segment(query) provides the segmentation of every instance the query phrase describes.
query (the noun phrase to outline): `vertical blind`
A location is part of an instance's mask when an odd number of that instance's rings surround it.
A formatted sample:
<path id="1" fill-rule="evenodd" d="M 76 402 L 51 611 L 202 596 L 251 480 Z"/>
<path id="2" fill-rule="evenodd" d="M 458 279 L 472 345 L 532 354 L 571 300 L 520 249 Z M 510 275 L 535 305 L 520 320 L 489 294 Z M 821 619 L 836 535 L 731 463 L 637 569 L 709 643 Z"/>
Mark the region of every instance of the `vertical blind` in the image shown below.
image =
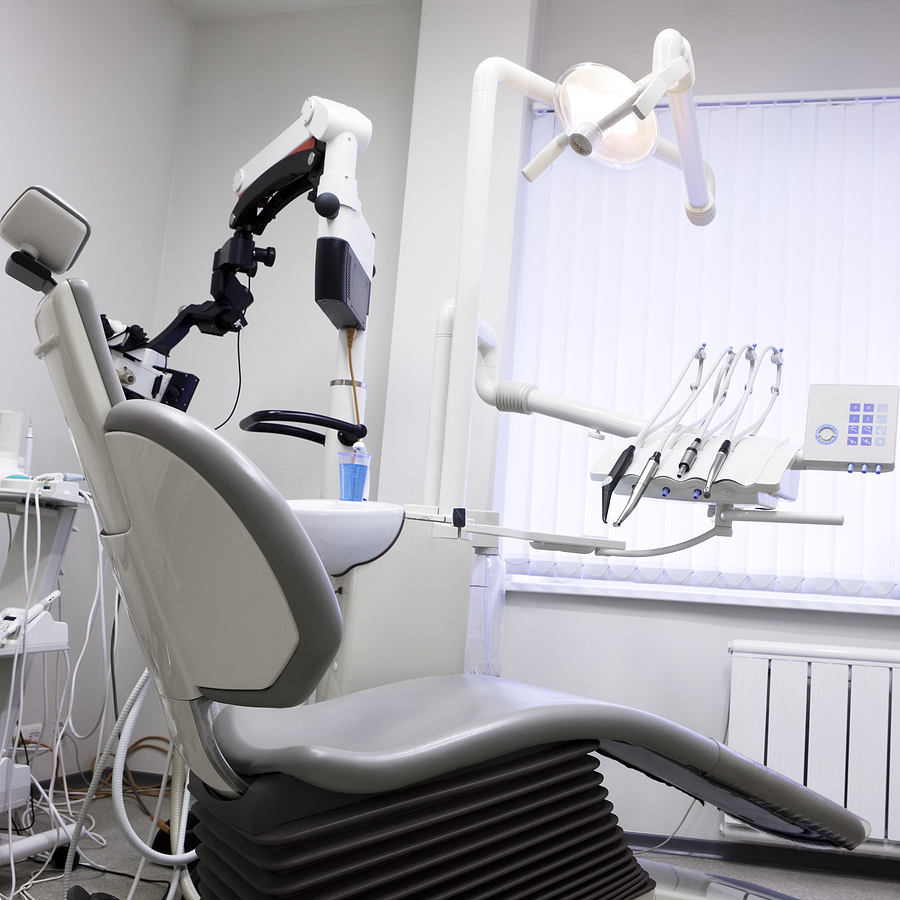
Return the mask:
<path id="1" fill-rule="evenodd" d="M 504 350 L 504 377 L 536 384 L 542 390 L 646 418 L 661 404 L 694 349 L 704 341 L 713 360 L 724 347 L 754 343 L 785 348 L 781 396 L 759 435 L 803 442 L 809 384 L 900 384 L 900 97 L 844 100 L 745 101 L 699 104 L 701 137 L 716 178 L 717 216 L 705 229 L 690 225 L 684 213 L 684 185 L 679 171 L 653 158 L 634 171 L 612 171 L 567 152 L 527 190 L 519 269 Z M 843 527 L 735 523 L 733 534 L 672 555 L 634 561 L 533 551 L 525 542 L 507 541 L 504 552 L 513 571 L 684 584 L 900 598 L 897 519 L 900 473 L 804 472 L 797 501 L 780 509 L 845 514 Z M 536 416 L 502 416 L 495 497 L 507 526 L 568 534 L 607 535 L 635 549 L 668 545 L 708 530 L 707 505 L 644 500 L 620 529 L 601 524 L 599 484 L 590 480 L 590 468 L 609 443 L 589 439 L 584 428 Z M 532 145 L 536 153 L 558 130 L 553 112 L 534 114 Z M 765 365 L 757 380 L 753 410 L 762 411 L 775 368 Z M 661 135 L 674 139 L 668 111 L 660 110 Z"/>

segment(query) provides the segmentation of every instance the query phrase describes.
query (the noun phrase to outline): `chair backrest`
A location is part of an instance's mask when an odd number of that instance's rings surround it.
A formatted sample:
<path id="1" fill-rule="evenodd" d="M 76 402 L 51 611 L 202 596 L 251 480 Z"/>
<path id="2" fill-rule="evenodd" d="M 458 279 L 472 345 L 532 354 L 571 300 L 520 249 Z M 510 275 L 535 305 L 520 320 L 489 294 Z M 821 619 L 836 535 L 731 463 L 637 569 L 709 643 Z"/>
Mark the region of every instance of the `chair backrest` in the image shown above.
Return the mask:
<path id="1" fill-rule="evenodd" d="M 251 706 L 284 707 L 300 704 L 314 691 L 337 652 L 341 637 L 341 617 L 332 585 L 309 538 L 286 501 L 257 467 L 214 431 L 180 411 L 147 400 L 131 400 L 112 408 L 105 422 L 106 441 L 131 521 L 128 533 L 105 537 L 129 610 L 168 698 L 193 699 L 200 695 L 215 701 Z"/>
<path id="2" fill-rule="evenodd" d="M 39 304 L 35 319 L 36 329 L 41 343 L 34 353 L 46 363 L 81 465 L 92 492 L 104 533 L 113 534 L 127 532 L 130 522 L 105 443 L 103 424 L 112 407 L 125 401 L 125 395 L 115 371 L 89 287 L 84 281 L 70 280 L 58 284 Z"/>
<path id="3" fill-rule="evenodd" d="M 161 697 L 174 701 L 200 698 L 251 706 L 284 707 L 301 703 L 312 693 L 337 651 L 341 638 L 341 617 L 333 589 L 314 547 L 287 503 L 261 471 L 220 435 L 178 410 L 148 401 L 124 400 L 89 288 L 84 282 L 62 282 L 41 302 L 35 322 L 42 342 L 37 352 L 47 363 L 100 517 L 113 569 Z"/>

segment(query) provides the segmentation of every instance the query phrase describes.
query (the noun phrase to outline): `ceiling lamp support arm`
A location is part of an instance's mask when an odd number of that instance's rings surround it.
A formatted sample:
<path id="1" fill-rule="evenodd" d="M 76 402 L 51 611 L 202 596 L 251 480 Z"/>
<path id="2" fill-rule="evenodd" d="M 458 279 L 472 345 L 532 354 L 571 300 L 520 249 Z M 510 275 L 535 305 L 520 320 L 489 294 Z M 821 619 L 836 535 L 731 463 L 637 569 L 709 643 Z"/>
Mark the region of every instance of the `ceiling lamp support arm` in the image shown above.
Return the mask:
<path id="1" fill-rule="evenodd" d="M 553 103 L 554 83 L 506 59 L 495 57 L 482 62 L 475 73 L 471 106 L 455 310 L 446 406 L 439 500 L 439 510 L 449 515 L 454 508 L 465 506 L 474 378 L 475 374 L 481 285 L 485 252 L 497 90 L 501 83 L 544 103 Z"/>

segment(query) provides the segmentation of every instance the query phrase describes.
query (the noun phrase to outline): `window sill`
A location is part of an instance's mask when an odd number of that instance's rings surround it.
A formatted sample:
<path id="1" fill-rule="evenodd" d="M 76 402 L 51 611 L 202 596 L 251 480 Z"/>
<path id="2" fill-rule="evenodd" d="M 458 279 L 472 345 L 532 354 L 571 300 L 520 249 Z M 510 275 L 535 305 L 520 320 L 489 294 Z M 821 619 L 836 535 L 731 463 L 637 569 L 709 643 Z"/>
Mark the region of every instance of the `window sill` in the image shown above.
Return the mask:
<path id="1" fill-rule="evenodd" d="M 620 598 L 637 601 L 661 601 L 709 605 L 751 607 L 867 615 L 900 616 L 900 601 L 892 598 L 877 598 L 750 590 L 739 590 L 678 585 L 665 585 L 572 578 L 525 575 L 508 575 L 506 585 L 507 594 L 561 596 L 585 598 Z"/>

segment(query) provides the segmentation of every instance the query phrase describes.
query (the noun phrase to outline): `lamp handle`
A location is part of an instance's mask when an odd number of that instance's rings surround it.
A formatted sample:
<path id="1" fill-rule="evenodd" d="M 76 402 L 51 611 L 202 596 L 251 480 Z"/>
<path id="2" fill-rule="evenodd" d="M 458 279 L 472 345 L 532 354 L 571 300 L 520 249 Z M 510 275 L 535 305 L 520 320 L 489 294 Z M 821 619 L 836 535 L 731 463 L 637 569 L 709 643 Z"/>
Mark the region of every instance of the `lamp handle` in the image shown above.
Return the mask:
<path id="1" fill-rule="evenodd" d="M 569 145 L 569 136 L 564 132 L 552 139 L 522 170 L 523 175 L 529 183 L 534 182 L 565 150 Z"/>

